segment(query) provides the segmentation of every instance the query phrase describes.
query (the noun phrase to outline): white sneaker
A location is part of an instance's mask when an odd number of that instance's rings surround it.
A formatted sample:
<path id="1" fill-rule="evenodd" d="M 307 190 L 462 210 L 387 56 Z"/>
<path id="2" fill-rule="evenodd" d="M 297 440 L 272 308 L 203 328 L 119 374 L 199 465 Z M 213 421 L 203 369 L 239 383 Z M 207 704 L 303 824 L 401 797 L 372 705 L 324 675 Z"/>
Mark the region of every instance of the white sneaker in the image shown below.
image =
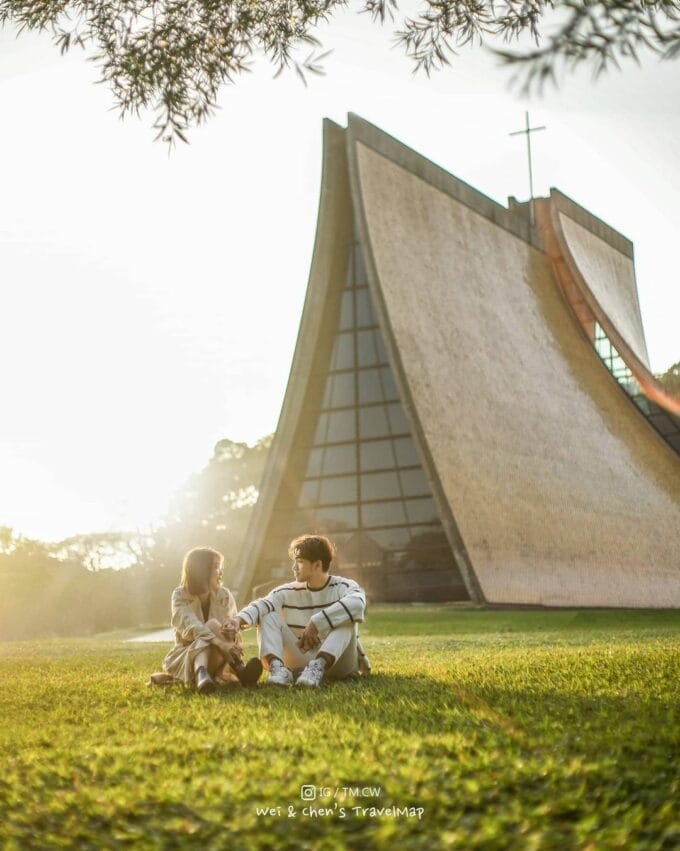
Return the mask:
<path id="1" fill-rule="evenodd" d="M 308 687 L 319 687 L 325 675 L 326 664 L 323 659 L 313 659 L 306 667 L 297 679 L 296 684 Z"/>
<path id="2" fill-rule="evenodd" d="M 293 684 L 294 680 L 293 672 L 280 661 L 278 660 L 274 660 L 270 663 L 269 670 L 269 676 L 266 683 L 268 685 L 288 686 Z"/>

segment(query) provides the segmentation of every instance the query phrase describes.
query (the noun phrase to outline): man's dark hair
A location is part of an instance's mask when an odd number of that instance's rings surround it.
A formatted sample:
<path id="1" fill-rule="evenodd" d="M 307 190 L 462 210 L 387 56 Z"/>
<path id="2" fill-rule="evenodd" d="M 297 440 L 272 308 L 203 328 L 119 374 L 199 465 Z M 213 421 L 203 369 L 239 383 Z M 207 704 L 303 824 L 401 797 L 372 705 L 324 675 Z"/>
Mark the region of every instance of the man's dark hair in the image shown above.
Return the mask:
<path id="1" fill-rule="evenodd" d="M 324 536 L 304 534 L 294 539 L 289 546 L 288 554 L 291 559 L 302 558 L 312 562 L 321 561 L 324 572 L 328 572 L 331 562 L 335 556 L 336 551 L 334 546 L 329 539 Z"/>

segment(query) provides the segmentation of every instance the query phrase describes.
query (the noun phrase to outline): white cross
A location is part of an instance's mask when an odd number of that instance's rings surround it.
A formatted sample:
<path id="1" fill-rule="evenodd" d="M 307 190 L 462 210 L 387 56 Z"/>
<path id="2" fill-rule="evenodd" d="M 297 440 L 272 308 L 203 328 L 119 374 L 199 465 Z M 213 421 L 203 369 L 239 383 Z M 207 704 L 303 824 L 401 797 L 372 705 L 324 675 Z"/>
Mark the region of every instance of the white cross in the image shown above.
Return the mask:
<path id="1" fill-rule="evenodd" d="M 546 126 L 534 127 L 530 127 L 529 115 L 528 110 L 525 114 L 525 129 L 521 131 L 515 131 L 508 134 L 513 136 L 526 134 L 529 175 L 530 199 L 530 214 L 531 224 L 534 224 L 533 180 L 532 167 L 532 159 L 530 137 L 531 133 L 546 129 Z"/>

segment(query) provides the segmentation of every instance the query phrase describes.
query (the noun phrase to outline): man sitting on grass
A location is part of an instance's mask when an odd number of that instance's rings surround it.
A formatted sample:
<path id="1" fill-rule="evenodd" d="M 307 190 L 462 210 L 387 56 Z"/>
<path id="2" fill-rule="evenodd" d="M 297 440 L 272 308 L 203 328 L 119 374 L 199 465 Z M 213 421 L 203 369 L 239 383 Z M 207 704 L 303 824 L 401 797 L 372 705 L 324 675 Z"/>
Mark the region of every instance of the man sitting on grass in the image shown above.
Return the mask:
<path id="1" fill-rule="evenodd" d="M 265 597 L 254 601 L 237 613 L 231 622 L 234 630 L 257 626 L 261 659 L 270 672 L 267 684 L 285 686 L 293 684 L 309 687 L 318 687 L 326 675 L 334 680 L 370 671 L 370 666 L 358 640 L 358 623 L 363 622 L 366 603 L 364 592 L 355 581 L 329 574 L 330 564 L 335 554 L 334 547 L 325 536 L 304 535 L 291 541 L 289 555 L 293 561 L 294 582 L 278 586 Z"/>

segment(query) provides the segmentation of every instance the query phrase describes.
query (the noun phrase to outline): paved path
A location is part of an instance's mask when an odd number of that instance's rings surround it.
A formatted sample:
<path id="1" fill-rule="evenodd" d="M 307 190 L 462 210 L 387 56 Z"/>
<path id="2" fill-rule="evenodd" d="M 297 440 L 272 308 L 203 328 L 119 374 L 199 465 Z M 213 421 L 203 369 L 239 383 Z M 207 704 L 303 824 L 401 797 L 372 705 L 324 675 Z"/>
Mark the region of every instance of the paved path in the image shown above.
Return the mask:
<path id="1" fill-rule="evenodd" d="M 166 629 L 147 633 L 126 639 L 127 642 L 145 642 L 170 643 L 174 641 L 174 631 L 171 627 Z"/>

